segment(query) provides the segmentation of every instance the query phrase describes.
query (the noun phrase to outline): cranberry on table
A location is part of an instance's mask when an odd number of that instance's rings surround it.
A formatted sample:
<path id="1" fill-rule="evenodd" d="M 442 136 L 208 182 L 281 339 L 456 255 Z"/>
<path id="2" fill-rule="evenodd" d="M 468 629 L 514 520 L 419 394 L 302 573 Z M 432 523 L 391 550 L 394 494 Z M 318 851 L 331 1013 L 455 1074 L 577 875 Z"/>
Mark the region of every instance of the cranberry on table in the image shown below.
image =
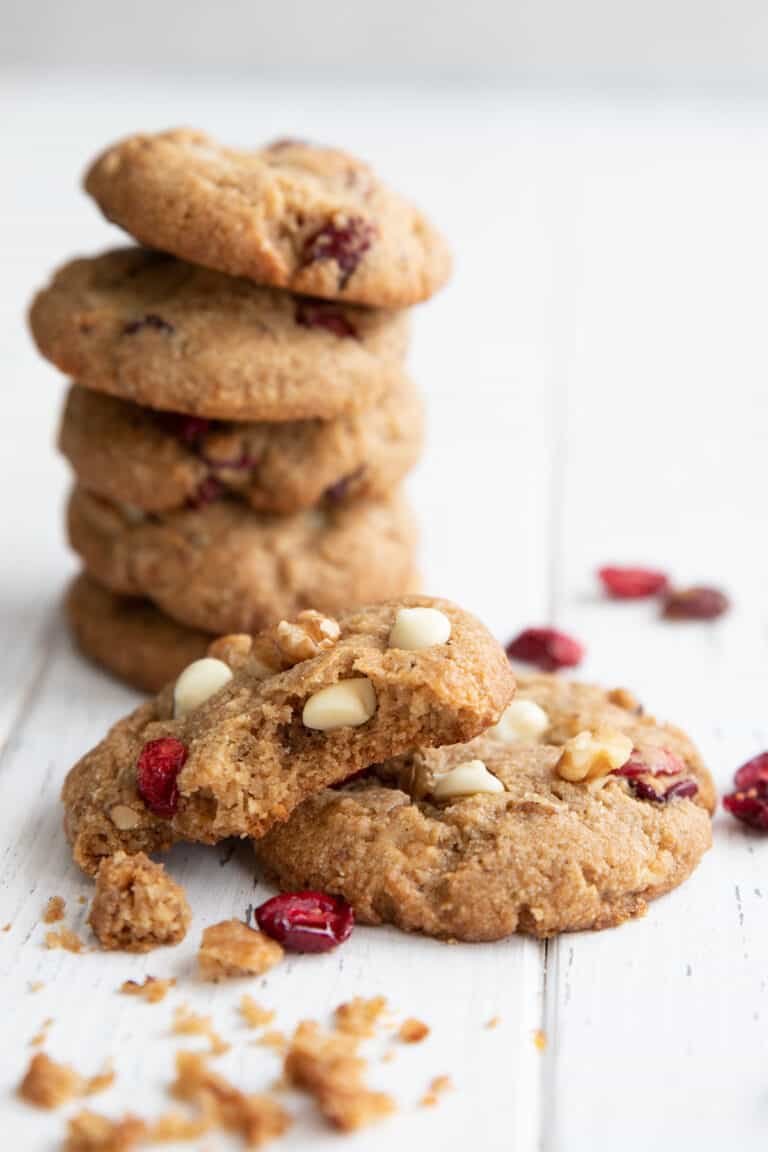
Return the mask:
<path id="1" fill-rule="evenodd" d="M 598 576 L 605 590 L 611 597 L 619 599 L 637 599 L 655 596 L 668 589 L 669 581 L 667 575 L 659 570 L 641 567 L 603 566 L 598 571 Z"/>
<path id="2" fill-rule="evenodd" d="M 735 775 L 736 791 L 723 796 L 723 807 L 742 822 L 763 831 L 768 831 L 768 752 L 764 752 L 752 758 L 739 768 Z"/>
<path id="3" fill-rule="evenodd" d="M 730 607 L 729 599 L 721 590 L 706 586 L 694 586 L 686 589 L 673 589 L 666 596 L 663 607 L 662 614 L 665 619 L 676 620 L 711 620 L 723 615 Z"/>
<path id="4" fill-rule="evenodd" d="M 136 771 L 138 791 L 148 809 L 154 814 L 163 818 L 170 818 L 177 812 L 179 796 L 177 785 L 177 777 L 187 758 L 187 749 L 181 741 L 169 737 L 156 739 L 148 742 L 144 745 L 138 758 Z"/>
<path id="5" fill-rule="evenodd" d="M 352 907 L 342 898 L 329 895 L 323 892 L 310 890 L 281 894 L 269 899 L 255 910 L 256 920 L 261 930 L 284 946 L 287 950 L 310 953 L 319 953 L 331 950 L 346 940 L 351 933 L 354 925 L 354 915 Z"/>
<path id="6" fill-rule="evenodd" d="M 584 647 L 572 637 L 556 629 L 544 627 L 533 627 L 523 631 L 506 646 L 506 653 L 509 658 L 534 665 L 547 672 L 554 672 L 561 668 L 574 667 L 581 663 L 584 656 Z"/>

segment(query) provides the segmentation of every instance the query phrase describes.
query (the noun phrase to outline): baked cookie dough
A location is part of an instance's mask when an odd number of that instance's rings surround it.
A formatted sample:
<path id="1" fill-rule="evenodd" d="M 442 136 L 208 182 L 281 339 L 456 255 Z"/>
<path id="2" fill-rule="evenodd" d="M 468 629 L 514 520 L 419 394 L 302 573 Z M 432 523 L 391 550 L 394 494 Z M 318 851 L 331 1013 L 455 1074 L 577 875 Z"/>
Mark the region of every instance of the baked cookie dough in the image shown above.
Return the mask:
<path id="1" fill-rule="evenodd" d="M 229 149 L 199 131 L 182 129 L 125 138 L 97 158 L 85 176 L 85 187 L 108 218 L 148 246 L 222 272 L 312 296 L 347 300 L 374 307 L 407 307 L 429 297 L 449 279 L 451 261 L 447 244 L 419 210 L 381 183 L 366 163 L 342 151 L 285 139 L 253 151 Z"/>
<path id="2" fill-rule="evenodd" d="M 146 600 L 120 596 L 99 585 L 85 574 L 80 574 L 72 583 L 66 596 L 66 612 L 75 641 L 82 652 L 90 659 L 133 687 L 144 692 L 157 692 L 193 661 L 204 656 L 212 639 L 212 635 L 179 624 L 161 612 Z"/>
<path id="3" fill-rule="evenodd" d="M 479 621 L 450 602 L 424 597 L 407 597 L 349 612 L 334 620 L 311 610 L 256 637 L 228 636 L 213 643 L 210 659 L 192 665 L 175 682 L 123 720 L 69 772 L 64 785 L 65 826 L 77 862 L 87 871 L 96 871 L 100 858 L 120 850 L 129 852 L 164 850 L 179 838 L 210 843 L 229 836 L 260 835 L 287 816 L 307 796 L 368 766 L 419 745 L 429 747 L 472 737 L 497 720 L 514 692 L 514 680 L 503 650 Z"/>
<path id="4" fill-rule="evenodd" d="M 328 500 L 334 502 L 384 496 L 396 488 L 419 457 L 423 435 L 422 405 L 415 387 L 404 377 L 373 407 L 328 421 L 313 420 L 277 423 L 223 423 L 177 414 L 157 412 L 76 386 L 69 390 L 58 442 L 84 488 L 110 499 L 154 513 L 195 504 L 202 493 L 233 493 L 258 511 L 285 514 Z"/>
<path id="5" fill-rule="evenodd" d="M 381 311 L 300 298 L 191 265 L 156 252 L 134 246 L 72 261 L 61 268 L 35 298 L 30 311 L 30 328 L 41 353 L 80 384 L 149 407 L 220 419 L 286 421 L 333 417 L 367 407 L 400 381 L 408 337 L 408 319 L 404 312 Z"/>
<path id="6" fill-rule="evenodd" d="M 333 614 L 352 604 L 387 598 L 412 590 L 416 531 L 411 514 L 401 497 L 312 509 L 283 518 L 256 513 L 239 501 L 222 499 L 201 507 L 148 516 L 107 501 L 77 487 L 70 498 L 68 521 L 70 543 L 82 558 L 87 572 L 98 582 L 118 594 L 149 599 L 170 617 L 190 627 L 213 633 L 252 632 L 310 606 Z"/>
<path id="7" fill-rule="evenodd" d="M 276 827 L 254 846 L 261 865 L 286 890 L 311 888 L 346 897 L 363 924 L 393 923 L 406 930 L 471 941 L 493 940 L 518 931 L 544 937 L 563 931 L 604 928 L 645 913 L 648 901 L 677 886 L 690 875 L 711 842 L 710 814 L 716 801 L 712 779 L 685 734 L 637 711 L 637 704 L 626 691 L 610 692 L 546 675 L 519 679 L 517 695 L 499 727 L 463 745 L 418 752 L 370 769 L 363 777 L 309 797 L 281 827 Z M 584 731 L 615 741 L 627 738 L 635 768 L 649 765 L 674 775 L 598 776 L 585 782 L 569 782 L 556 768 L 568 741 Z M 668 799 L 651 798 L 649 790 L 660 793 L 676 784 Z M 452 768 L 481 761 L 452 775 Z"/>

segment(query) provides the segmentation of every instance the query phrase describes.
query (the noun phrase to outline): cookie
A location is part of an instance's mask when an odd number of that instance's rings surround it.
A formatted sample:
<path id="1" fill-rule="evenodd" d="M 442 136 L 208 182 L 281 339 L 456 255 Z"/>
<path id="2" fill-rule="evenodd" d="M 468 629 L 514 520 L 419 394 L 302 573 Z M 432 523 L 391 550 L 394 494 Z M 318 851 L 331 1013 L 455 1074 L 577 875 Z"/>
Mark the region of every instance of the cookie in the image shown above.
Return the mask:
<path id="1" fill-rule="evenodd" d="M 647 902 L 687 879 L 711 841 L 710 814 L 716 800 L 712 780 L 685 734 L 642 714 L 628 692 L 610 692 L 548 676 L 519 679 L 517 696 L 498 727 L 460 746 L 417 752 L 368 770 L 362 778 L 312 796 L 254 847 L 261 865 L 284 889 L 318 889 L 347 898 L 361 923 L 393 923 L 405 930 L 470 941 L 493 940 L 518 931 L 544 937 L 558 932 L 612 926 L 646 911 Z M 602 773 L 584 783 L 563 779 L 561 771 L 578 776 L 569 760 L 577 758 L 569 741 L 582 732 L 596 733 L 608 748 L 634 747 L 626 776 L 610 774 L 611 762 L 592 758 Z M 675 774 L 652 776 L 649 767 Z M 558 765 L 566 749 L 570 749 L 565 766 Z M 664 802 L 662 792 L 675 788 Z"/>
<path id="2" fill-rule="evenodd" d="M 218 491 L 240 497 L 257 511 L 288 514 L 326 500 L 335 502 L 383 496 L 397 487 L 419 456 L 423 435 L 422 405 L 416 390 L 404 375 L 395 387 L 374 407 L 328 421 L 312 420 L 278 423 L 221 423 L 188 416 L 157 412 L 75 386 L 69 390 L 58 442 L 84 488 L 110 499 L 148 511 L 165 511 L 197 503 L 201 495 Z"/>
<path id="3" fill-rule="evenodd" d="M 69 772 L 64 785 L 65 826 L 77 863 L 92 873 L 106 854 L 163 850 L 179 839 L 211 843 L 229 836 L 259 836 L 287 816 L 304 798 L 377 762 L 417 746 L 433 746 L 469 738 L 497 720 L 514 692 L 514 680 L 504 652 L 479 621 L 451 603 L 424 597 L 409 597 L 344 613 L 337 621 L 310 610 L 253 639 L 242 635 L 214 641 L 210 658 L 192 665 L 174 683 L 123 720 Z"/>
<path id="4" fill-rule="evenodd" d="M 172 680 L 191 662 L 204 656 L 212 639 L 211 635 L 179 624 L 161 612 L 146 600 L 120 596 L 99 585 L 85 574 L 80 574 L 70 586 L 66 599 L 66 613 L 77 645 L 86 656 L 138 690 L 155 693 Z"/>
<path id="5" fill-rule="evenodd" d="M 177 622 L 212 633 L 252 632 L 311 605 L 333 614 L 350 604 L 382 599 L 412 590 L 416 532 L 410 512 L 401 497 L 312 509 L 282 518 L 254 512 L 240 501 L 221 498 L 198 508 L 148 515 L 107 501 L 78 487 L 71 496 L 68 512 L 69 538 L 90 576 L 120 595 L 147 598 Z"/>
<path id="6" fill-rule="evenodd" d="M 134 247 L 109 251 L 97 257 L 74 260 L 63 267 L 33 301 L 29 323 L 40 352 L 81 385 L 153 408 L 221 419 L 285 421 L 334 418 L 342 413 L 367 407 L 400 381 L 408 337 L 408 322 L 405 313 L 364 309 L 301 298 L 193 266 L 156 252 Z"/>
<path id="7" fill-rule="evenodd" d="M 183 129 L 126 138 L 98 157 L 85 176 L 85 187 L 109 220 L 125 229 L 142 243 L 200 265 L 297 293 L 355 302 L 372 307 L 403 308 L 428 298 L 448 280 L 451 262 L 447 244 L 418 209 L 385 187 L 363 161 L 341 151 L 285 139 L 253 151 L 228 149 L 202 133 Z"/>

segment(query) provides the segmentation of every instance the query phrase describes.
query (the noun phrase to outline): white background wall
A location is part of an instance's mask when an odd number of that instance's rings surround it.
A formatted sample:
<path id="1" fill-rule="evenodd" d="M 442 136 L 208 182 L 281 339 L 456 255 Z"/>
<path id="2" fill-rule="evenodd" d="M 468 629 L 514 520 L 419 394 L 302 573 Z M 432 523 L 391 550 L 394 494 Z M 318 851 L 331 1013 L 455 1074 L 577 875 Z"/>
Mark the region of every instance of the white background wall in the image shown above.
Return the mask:
<path id="1" fill-rule="evenodd" d="M 188 0 L 0 0 L 0 68 L 64 68 L 98 72 L 222 72 L 264 79 L 433 83 L 452 81 L 497 85 L 512 84 L 766 91 L 768 87 L 768 4 L 763 0 L 474 0 L 325 0 L 221 0 L 199 4 Z"/>

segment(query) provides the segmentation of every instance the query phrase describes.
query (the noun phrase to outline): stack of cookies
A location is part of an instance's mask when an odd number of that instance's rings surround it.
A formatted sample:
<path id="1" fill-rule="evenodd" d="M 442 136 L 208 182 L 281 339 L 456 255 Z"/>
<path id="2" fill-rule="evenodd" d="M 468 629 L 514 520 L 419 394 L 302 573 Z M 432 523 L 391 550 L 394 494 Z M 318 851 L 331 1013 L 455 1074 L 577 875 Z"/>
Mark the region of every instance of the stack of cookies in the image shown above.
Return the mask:
<path id="1" fill-rule="evenodd" d="M 350 604 L 380 600 L 411 591 L 415 582 L 415 528 L 399 488 L 422 450 L 422 405 L 404 369 L 410 306 L 427 298 L 447 281 L 451 261 L 444 241 L 417 209 L 382 185 L 364 163 L 339 151 L 282 140 L 254 153 L 226 149 L 200 133 L 185 130 L 125 139 L 96 159 L 84 184 L 108 218 L 129 232 L 139 244 L 66 264 L 33 302 L 30 326 L 41 353 L 72 378 L 59 441 L 77 477 L 68 512 L 69 539 L 85 568 L 69 592 L 68 610 L 75 637 L 86 654 L 138 687 L 154 691 L 205 652 L 213 634 L 251 633 L 309 607 L 333 614 Z"/>

